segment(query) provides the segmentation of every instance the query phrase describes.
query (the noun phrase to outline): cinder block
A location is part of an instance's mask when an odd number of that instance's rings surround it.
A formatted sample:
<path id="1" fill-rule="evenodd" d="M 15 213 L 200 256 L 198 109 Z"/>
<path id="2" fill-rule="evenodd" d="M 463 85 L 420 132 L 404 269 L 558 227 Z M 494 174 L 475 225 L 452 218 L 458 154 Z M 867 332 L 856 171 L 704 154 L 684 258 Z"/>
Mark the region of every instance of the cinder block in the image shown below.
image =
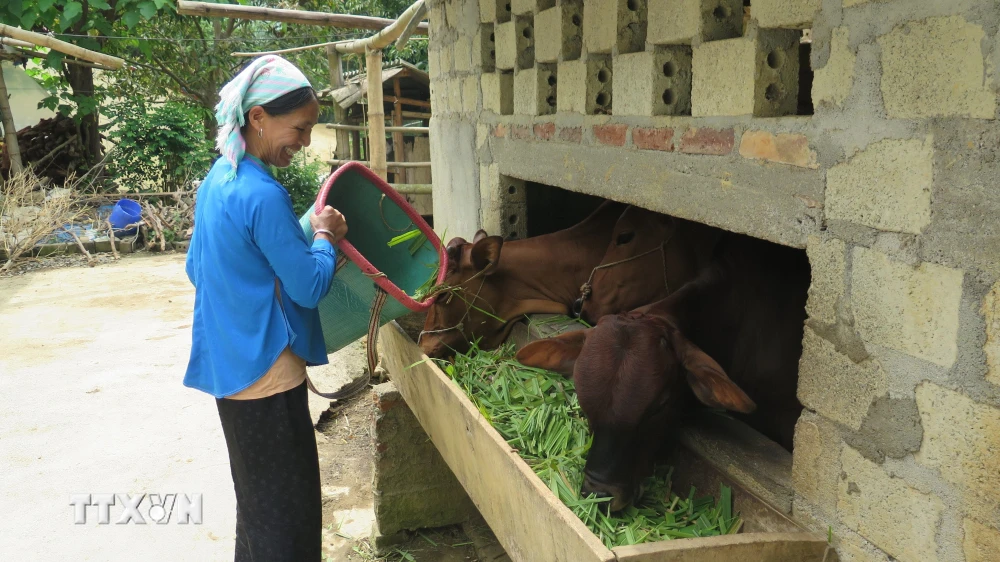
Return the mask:
<path id="1" fill-rule="evenodd" d="M 542 32 L 536 35 L 535 52 L 536 61 L 544 63 L 553 63 L 558 62 L 562 46 L 564 32 L 563 27 L 561 6 L 557 6 L 536 14 L 534 20 L 536 28 Z"/>
<path id="2" fill-rule="evenodd" d="M 500 175 L 498 165 L 494 164 L 489 166 L 481 166 L 480 192 L 482 228 L 491 234 L 499 235 L 509 240 L 525 238 L 527 234 L 525 181 Z"/>
<path id="3" fill-rule="evenodd" d="M 472 58 L 471 39 L 467 36 L 460 36 L 455 42 L 453 46 L 454 52 L 453 56 L 454 60 L 455 72 L 471 72 Z"/>
<path id="4" fill-rule="evenodd" d="M 475 507 L 447 465 L 422 429 L 419 423 L 396 389 L 392 382 L 373 386 L 374 406 L 372 420 L 372 434 L 374 438 L 374 476 L 373 491 L 375 516 L 380 534 L 390 536 L 402 530 L 450 525 L 463 522 L 474 512 Z"/>
<path id="5" fill-rule="evenodd" d="M 440 60 L 440 73 L 443 75 L 449 75 L 454 71 L 453 62 L 453 49 L 447 47 L 439 50 Z"/>
<path id="6" fill-rule="evenodd" d="M 994 119 L 997 108 L 997 95 L 989 86 L 982 45 L 986 33 L 981 25 L 970 23 L 960 16 L 927 18 L 918 22 L 909 22 L 878 38 L 882 54 L 881 90 L 888 118 L 967 117 L 971 118 Z"/>
<path id="7" fill-rule="evenodd" d="M 539 64 L 534 67 L 519 71 L 514 75 L 514 113 L 518 115 L 543 115 L 555 113 L 557 101 L 557 70 L 555 64 Z"/>
<path id="8" fill-rule="evenodd" d="M 864 341 L 904 352 L 947 368 L 953 365 L 957 355 L 957 338 L 963 277 L 962 271 L 926 262 L 915 268 L 892 260 L 881 252 L 859 247 L 853 250 L 853 262 L 851 278 L 851 299 L 857 330 Z"/>
<path id="9" fill-rule="evenodd" d="M 613 77 L 612 56 L 593 55 L 586 59 L 586 89 L 587 93 L 586 104 L 586 114 L 612 114 Z"/>
<path id="10" fill-rule="evenodd" d="M 463 102 L 462 98 L 463 92 L 463 79 L 455 77 L 449 80 L 447 94 L 448 98 L 447 109 L 449 112 L 458 113 L 462 111 L 463 107 Z"/>
<path id="11" fill-rule="evenodd" d="M 888 378 L 876 359 L 869 358 L 858 364 L 836 350 L 834 344 L 819 336 L 810 327 L 804 329 L 803 350 L 799 366 L 798 397 L 803 405 L 834 421 L 838 422 L 856 431 L 860 429 L 874 399 L 885 395 L 888 390 Z"/>
<path id="12" fill-rule="evenodd" d="M 555 8 L 559 11 L 561 22 L 561 60 L 566 61 L 579 59 L 582 53 L 583 37 L 583 23 L 584 13 L 583 0 L 561 0 L 560 5 Z"/>
<path id="13" fill-rule="evenodd" d="M 954 484 L 963 500 L 968 514 L 981 520 L 995 522 L 1000 504 L 1000 410 L 977 402 L 962 394 L 929 382 L 923 382 L 916 389 L 916 399 L 924 432 L 922 446 L 914 457 L 922 465 L 939 470 L 944 479 Z"/>
<path id="14" fill-rule="evenodd" d="M 853 85 L 856 57 L 854 53 L 849 47 L 849 29 L 845 27 L 838 27 L 833 30 L 829 57 L 827 63 L 822 67 L 814 70 L 814 78 L 812 90 L 812 96 L 815 107 L 828 106 L 841 106 L 850 94 Z"/>
<path id="15" fill-rule="evenodd" d="M 535 35 L 533 17 L 532 15 L 524 15 L 520 16 L 515 16 L 515 25 L 516 47 L 515 66 L 517 70 L 520 70 L 533 67 L 535 60 Z"/>
<path id="16" fill-rule="evenodd" d="M 992 562 L 1000 553 L 1000 533 L 996 529 L 985 526 L 971 519 L 965 519 L 963 527 L 964 531 L 964 540 L 963 544 L 966 562 Z"/>
<path id="17" fill-rule="evenodd" d="M 811 271 L 811 280 L 806 307 L 806 311 L 810 318 L 826 324 L 834 324 L 837 319 L 837 303 L 845 291 L 846 245 L 836 238 L 825 241 L 811 235 L 807 241 L 806 249 Z"/>
<path id="18" fill-rule="evenodd" d="M 981 312 L 984 316 L 986 325 L 986 342 L 984 346 L 984 352 L 986 356 L 988 369 L 986 379 L 994 385 L 1000 385 L 1000 282 L 996 282 L 984 299 Z"/>
<path id="19" fill-rule="evenodd" d="M 512 10 L 512 0 L 496 0 L 496 5 L 495 12 L 496 22 L 503 23 L 511 21 L 513 13 Z"/>
<path id="20" fill-rule="evenodd" d="M 647 31 L 647 0 L 589 0 L 584 3 L 584 40 L 588 53 L 629 53 L 644 50 Z"/>
<path id="21" fill-rule="evenodd" d="M 772 117 L 795 114 L 797 110 L 799 57 L 798 50 L 798 32 L 793 30 L 760 30 L 755 38 L 742 38 L 708 42 L 693 49 L 692 115 L 697 116 L 725 116 L 752 115 L 762 117 Z"/>
<path id="22" fill-rule="evenodd" d="M 794 492 L 816 509 L 829 516 L 836 515 L 838 488 L 840 477 L 840 454 L 843 444 L 836 426 L 820 416 L 806 410 L 802 414 L 795 426 L 793 456 L 792 479 Z"/>
<path id="23" fill-rule="evenodd" d="M 479 41 L 480 59 L 480 65 L 484 73 L 496 72 L 496 40 L 495 27 L 491 24 L 482 24 L 480 27 Z"/>
<path id="24" fill-rule="evenodd" d="M 480 23 L 492 23 L 497 21 L 497 0 L 479 0 L 480 10 Z"/>
<path id="25" fill-rule="evenodd" d="M 917 490 L 902 479 L 892 476 L 882 467 L 866 459 L 852 448 L 845 446 L 840 457 L 843 474 L 838 491 L 838 511 L 843 523 L 901 562 L 938 562 L 936 538 L 937 530 L 945 506 L 940 498 Z"/>
<path id="26" fill-rule="evenodd" d="M 931 221 L 931 191 L 933 180 L 934 151 L 932 138 L 909 140 L 889 139 L 873 143 L 847 161 L 832 167 L 827 173 L 826 218 L 844 220 L 886 231 L 919 234 Z"/>
<path id="27" fill-rule="evenodd" d="M 511 0 L 511 9 L 514 15 L 535 14 L 551 8 L 556 4 L 555 0 Z"/>
<path id="28" fill-rule="evenodd" d="M 752 5 L 752 16 L 762 28 L 810 28 L 814 18 L 822 6 L 822 0 L 755 0 Z"/>
<path id="29" fill-rule="evenodd" d="M 514 70 L 518 53 L 517 50 L 518 42 L 516 34 L 515 24 L 512 20 L 495 25 L 495 32 L 496 62 L 496 68 L 500 70 Z"/>
<path id="30" fill-rule="evenodd" d="M 438 78 L 440 74 L 440 54 L 438 49 L 428 49 L 428 73 L 432 82 Z"/>
<path id="31" fill-rule="evenodd" d="M 648 10 L 649 28 L 647 37 L 649 42 L 655 45 L 690 44 L 697 38 L 706 41 L 714 41 L 742 36 L 743 22 L 743 0 L 649 0 Z"/>
<path id="32" fill-rule="evenodd" d="M 587 63 L 583 59 L 559 63 L 557 72 L 560 83 L 557 92 L 557 111 L 566 112 L 585 114 L 587 106 Z"/>
<path id="33" fill-rule="evenodd" d="M 500 73 L 483 73 L 480 78 L 481 89 L 483 97 L 483 109 L 497 114 L 501 114 L 501 100 Z"/>
<path id="34" fill-rule="evenodd" d="M 655 115 L 681 115 L 690 114 L 691 92 L 691 52 L 688 46 L 672 46 L 670 47 L 659 47 L 654 51 L 647 51 L 620 55 L 614 58 L 615 71 L 617 75 L 614 81 L 613 96 L 615 103 L 615 114 L 648 116 Z"/>
<path id="35" fill-rule="evenodd" d="M 496 74 L 499 78 L 500 96 L 500 115 L 513 115 L 514 85 L 513 87 L 514 76 L 512 72 L 501 72 Z"/>
<path id="36" fill-rule="evenodd" d="M 462 110 L 466 113 L 473 113 L 478 109 L 480 86 L 480 81 L 474 74 L 466 77 L 462 80 Z"/>

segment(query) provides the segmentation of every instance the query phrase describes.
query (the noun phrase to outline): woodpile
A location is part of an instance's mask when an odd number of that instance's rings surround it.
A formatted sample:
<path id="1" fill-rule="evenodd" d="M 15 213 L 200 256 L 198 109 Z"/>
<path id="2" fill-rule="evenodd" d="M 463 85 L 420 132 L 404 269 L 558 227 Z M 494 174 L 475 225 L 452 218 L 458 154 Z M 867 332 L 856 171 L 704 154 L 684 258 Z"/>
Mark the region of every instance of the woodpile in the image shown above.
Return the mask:
<path id="1" fill-rule="evenodd" d="M 22 129 L 16 134 L 23 164 L 32 167 L 36 176 L 49 181 L 49 185 L 63 186 L 66 182 L 67 176 L 82 176 L 88 169 L 87 152 L 81 140 L 78 127 L 72 118 L 61 115 L 42 120 L 34 126 Z M 0 178 L 9 178 L 10 163 L 5 148 L 0 158 Z"/>

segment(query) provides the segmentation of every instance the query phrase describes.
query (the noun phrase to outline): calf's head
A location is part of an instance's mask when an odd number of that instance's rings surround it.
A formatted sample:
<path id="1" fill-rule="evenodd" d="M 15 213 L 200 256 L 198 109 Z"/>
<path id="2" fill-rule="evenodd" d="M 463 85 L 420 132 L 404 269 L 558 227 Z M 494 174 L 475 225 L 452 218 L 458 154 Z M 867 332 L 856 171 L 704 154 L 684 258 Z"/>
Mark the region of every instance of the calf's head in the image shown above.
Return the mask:
<path id="1" fill-rule="evenodd" d="M 457 352 L 467 352 L 471 343 L 478 337 L 483 348 L 497 347 L 506 336 L 507 324 L 496 318 L 502 318 L 497 311 L 498 304 L 502 299 L 502 284 L 497 273 L 503 239 L 498 236 L 488 236 L 480 229 L 471 244 L 462 238 L 454 238 L 447 244 L 448 270 L 444 284 L 452 288 L 440 294 L 429 310 L 419 340 L 422 351 L 431 357 L 442 358 Z"/>
<path id="2" fill-rule="evenodd" d="M 603 316 L 593 328 L 531 343 L 518 351 L 517 358 L 522 364 L 549 369 L 573 376 L 580 405 L 588 420 L 594 438 L 586 463 L 582 493 L 611 498 L 610 511 L 621 510 L 638 496 L 642 479 L 651 474 L 653 458 L 671 424 L 691 401 L 691 394 L 706 405 L 746 413 L 752 412 L 756 405 L 727 376 L 717 362 L 692 343 L 668 320 L 635 312 Z"/>
<path id="3" fill-rule="evenodd" d="M 675 229 L 674 221 L 670 217 L 638 207 L 630 206 L 622 214 L 615 225 L 610 242 L 601 263 L 605 268 L 595 270 L 591 283 L 591 295 L 583 300 L 579 312 L 582 318 L 592 323 L 605 315 L 619 313 L 665 297 L 664 270 L 666 266 L 664 251 L 660 249 Z"/>

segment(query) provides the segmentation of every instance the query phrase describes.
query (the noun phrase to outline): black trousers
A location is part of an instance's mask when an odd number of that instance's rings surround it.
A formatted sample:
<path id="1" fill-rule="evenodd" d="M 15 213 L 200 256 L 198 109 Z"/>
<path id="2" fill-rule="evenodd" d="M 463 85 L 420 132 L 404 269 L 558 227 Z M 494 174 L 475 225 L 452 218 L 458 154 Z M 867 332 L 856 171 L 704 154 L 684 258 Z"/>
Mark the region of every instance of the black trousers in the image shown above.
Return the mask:
<path id="1" fill-rule="evenodd" d="M 319 562 L 321 558 L 322 510 L 318 456 L 314 430 L 308 408 L 307 387 L 305 383 L 293 389 L 265 398 L 253 400 L 216 399 L 227 445 L 237 501 L 237 520 L 235 562 Z"/>

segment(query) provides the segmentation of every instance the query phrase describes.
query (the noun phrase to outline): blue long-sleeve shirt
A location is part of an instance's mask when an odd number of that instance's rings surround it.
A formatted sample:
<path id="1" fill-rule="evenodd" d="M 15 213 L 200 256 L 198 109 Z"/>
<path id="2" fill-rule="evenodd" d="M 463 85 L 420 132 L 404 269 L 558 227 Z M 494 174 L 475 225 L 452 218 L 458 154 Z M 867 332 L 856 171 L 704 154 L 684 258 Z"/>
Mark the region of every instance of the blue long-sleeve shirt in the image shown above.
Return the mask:
<path id="1" fill-rule="evenodd" d="M 195 289 L 191 355 L 184 379 L 184 385 L 204 391 L 218 398 L 234 394 L 248 387 L 266 373 L 282 351 L 288 346 L 310 366 L 328 363 L 317 305 L 329 290 L 334 272 L 336 254 L 333 246 L 323 238 L 309 243 L 294 213 L 289 194 L 261 164 L 246 156 L 238 166 L 236 178 L 223 184 L 221 180 L 231 166 L 222 157 L 217 160 L 199 188 L 196 201 L 195 226 L 186 261 L 186 271 Z M 275 277 L 281 282 L 281 304 L 275 297 Z"/>

